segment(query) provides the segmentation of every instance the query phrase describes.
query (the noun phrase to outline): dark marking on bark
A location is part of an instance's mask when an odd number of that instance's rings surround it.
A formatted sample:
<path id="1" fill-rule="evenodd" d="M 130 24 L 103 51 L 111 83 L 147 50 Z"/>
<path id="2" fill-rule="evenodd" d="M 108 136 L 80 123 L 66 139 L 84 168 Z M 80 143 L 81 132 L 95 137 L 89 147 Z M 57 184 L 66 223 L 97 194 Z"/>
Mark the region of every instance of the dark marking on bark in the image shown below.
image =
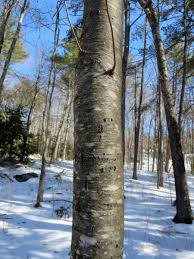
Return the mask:
<path id="1" fill-rule="evenodd" d="M 88 190 L 88 180 L 86 176 L 85 181 L 85 190 Z"/>

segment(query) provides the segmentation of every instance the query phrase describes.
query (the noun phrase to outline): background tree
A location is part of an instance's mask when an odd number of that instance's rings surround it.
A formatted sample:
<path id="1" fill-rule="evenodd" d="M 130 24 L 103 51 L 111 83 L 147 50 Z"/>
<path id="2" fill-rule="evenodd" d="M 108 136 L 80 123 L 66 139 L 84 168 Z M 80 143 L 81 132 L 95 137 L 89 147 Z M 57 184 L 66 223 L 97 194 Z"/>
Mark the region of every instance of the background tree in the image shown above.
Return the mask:
<path id="1" fill-rule="evenodd" d="M 2 98 L 2 94 L 4 82 L 6 76 L 10 63 L 16 43 L 19 37 L 20 32 L 23 20 L 30 2 L 30 0 L 24 0 L 23 4 L 21 8 L 20 14 L 18 22 L 17 27 L 13 36 L 13 38 L 10 46 L 5 60 L 3 70 L 0 79 L 0 101 Z"/>
<path id="2" fill-rule="evenodd" d="M 174 172 L 177 202 L 176 203 L 177 213 L 175 217 L 174 216 L 174 221 L 178 223 L 192 223 L 192 214 L 187 184 L 185 167 L 179 130 L 177 122 L 173 108 L 172 100 L 170 90 L 170 85 L 166 60 L 163 43 L 162 42 L 160 33 L 158 23 L 157 15 L 152 5 L 152 1 L 146 2 L 142 0 L 138 0 L 143 9 L 144 8 L 146 14 L 149 21 L 153 36 L 156 51 L 158 66 L 161 87 L 165 109 L 168 129 L 171 152 Z"/>

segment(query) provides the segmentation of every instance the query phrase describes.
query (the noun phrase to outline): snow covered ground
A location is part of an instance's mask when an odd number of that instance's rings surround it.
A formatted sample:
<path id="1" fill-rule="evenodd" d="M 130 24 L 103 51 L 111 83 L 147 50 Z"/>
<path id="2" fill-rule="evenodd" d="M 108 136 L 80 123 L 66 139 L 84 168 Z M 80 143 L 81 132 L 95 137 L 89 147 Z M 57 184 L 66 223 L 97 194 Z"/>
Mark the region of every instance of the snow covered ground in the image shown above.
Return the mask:
<path id="1" fill-rule="evenodd" d="M 38 178 L 34 178 L 22 183 L 16 182 L 10 182 L 5 178 L 0 178 L 0 259 L 54 259 L 69 258 L 69 254 L 71 241 L 72 203 L 72 162 L 58 163 L 47 168 L 47 175 L 45 201 L 42 208 L 38 209 L 34 208 L 38 182 Z M 139 180 L 135 181 L 131 179 L 131 173 L 126 169 L 125 176 L 125 233 L 124 258 L 136 259 L 137 258 L 147 259 L 154 258 L 161 259 L 165 258 L 174 259 L 179 258 L 194 259 L 194 225 L 174 224 L 171 220 L 175 213 L 175 207 L 171 207 L 171 200 L 175 199 L 172 176 L 165 175 L 165 188 L 156 189 L 156 177 L 153 173 L 144 171 L 139 171 Z M 0 168 L 0 172 L 12 175 L 32 172 L 39 173 L 40 169 L 40 161 L 36 160 L 33 166 L 16 168 L 12 167 Z M 194 177 L 188 174 L 188 180 L 192 205 L 194 208 Z M 55 211 L 61 207 L 65 215 L 62 219 L 58 218 Z"/>

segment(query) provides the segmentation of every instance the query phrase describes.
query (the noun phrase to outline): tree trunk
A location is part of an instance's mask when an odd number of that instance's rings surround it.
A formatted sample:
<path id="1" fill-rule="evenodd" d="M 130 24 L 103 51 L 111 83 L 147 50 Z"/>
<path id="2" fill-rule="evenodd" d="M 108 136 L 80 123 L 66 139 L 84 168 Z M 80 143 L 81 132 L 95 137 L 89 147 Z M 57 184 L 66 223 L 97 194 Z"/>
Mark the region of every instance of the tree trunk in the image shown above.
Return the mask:
<path id="1" fill-rule="evenodd" d="M 46 159 L 46 155 L 48 147 L 49 141 L 49 128 L 51 112 L 52 99 L 55 86 L 56 76 L 56 64 L 54 60 L 54 57 L 56 53 L 58 45 L 60 29 L 59 31 L 59 10 L 57 5 L 56 22 L 55 24 L 54 41 L 54 45 L 52 54 L 51 63 L 47 88 L 47 92 L 45 101 L 45 105 L 43 113 L 42 132 L 42 140 L 43 138 L 41 157 L 41 170 L 38 189 L 36 202 L 35 207 L 40 207 L 43 200 L 45 181 L 45 177 L 46 173 L 45 171 Z M 53 78 L 52 80 L 52 76 L 53 74 Z M 59 3 L 56 4 L 58 5 Z"/>
<path id="2" fill-rule="evenodd" d="M 147 151 L 148 157 L 148 172 L 150 169 L 150 144 L 151 130 L 152 122 L 152 118 L 150 118 L 149 130 L 148 135 L 148 153 Z"/>
<path id="3" fill-rule="evenodd" d="M 152 168 L 152 172 L 154 172 L 155 166 L 156 155 L 157 143 L 157 102 L 156 104 L 156 108 L 154 122 L 154 130 L 153 145 L 153 153 Z"/>
<path id="4" fill-rule="evenodd" d="M 20 32 L 22 24 L 25 14 L 30 2 L 30 0 L 25 0 L 21 9 L 20 16 L 18 22 L 17 27 L 12 40 L 7 56 L 4 64 L 3 71 L 0 78 L 0 102 L 2 98 L 2 93 L 4 85 L 5 78 L 7 74 L 12 56 L 13 52 L 15 48 L 16 43 L 19 37 Z"/>
<path id="5" fill-rule="evenodd" d="M 144 143 L 144 118 L 142 118 L 141 121 L 141 139 L 140 154 L 140 167 L 139 167 L 141 171 L 143 169 L 143 165 L 144 161 L 143 163 L 144 155 L 143 147 Z"/>
<path id="6" fill-rule="evenodd" d="M 125 20 L 124 27 L 124 49 L 122 63 L 122 105 L 122 129 L 123 137 L 122 135 L 123 141 L 123 161 L 125 161 L 125 107 L 126 89 L 126 84 L 128 65 L 129 53 L 130 35 L 130 0 L 126 0 L 128 1 L 124 1 L 124 22 Z"/>
<path id="7" fill-rule="evenodd" d="M 126 154 L 127 152 L 126 156 L 127 160 L 127 165 L 129 169 L 130 167 L 130 160 L 131 152 L 130 148 L 131 144 L 131 132 L 129 128 L 128 130 L 128 136 L 126 146 Z"/>
<path id="8" fill-rule="evenodd" d="M 34 96 L 31 104 L 27 119 L 26 132 L 23 139 L 23 144 L 22 151 L 20 159 L 20 162 L 23 162 L 26 155 L 26 151 L 28 139 L 29 132 L 31 124 L 31 116 L 36 103 L 36 99 L 38 92 L 38 85 L 40 81 L 40 72 L 39 70 L 38 74 L 35 84 Z"/>
<path id="9" fill-rule="evenodd" d="M 163 187 L 163 131 L 162 120 L 163 114 L 162 105 L 162 101 L 161 88 L 160 83 L 159 81 L 158 90 L 158 125 L 158 153 L 157 170 L 157 188 L 162 187 Z"/>
<path id="10" fill-rule="evenodd" d="M 67 148 L 68 134 L 71 121 L 71 101 L 69 106 L 68 109 L 68 110 L 66 122 L 66 126 L 64 132 L 63 139 L 64 137 L 63 145 L 62 160 L 65 161 L 66 159 L 66 150 Z"/>
<path id="11" fill-rule="evenodd" d="M 136 65 L 135 72 L 135 76 L 134 93 L 134 153 L 133 170 L 133 174 L 132 178 L 135 180 L 139 179 L 138 178 L 137 171 L 138 152 L 138 148 L 137 145 L 138 141 L 137 128 L 137 116 L 138 118 L 137 111 L 137 83 L 138 85 L 137 80 L 137 76 L 138 70 L 137 72 L 137 67 Z"/>
<path id="12" fill-rule="evenodd" d="M 169 170 L 169 164 L 171 155 L 170 152 L 170 145 L 168 139 L 167 141 L 166 146 L 166 150 L 165 165 L 165 172 L 168 172 Z"/>
<path id="13" fill-rule="evenodd" d="M 123 254 L 123 199 L 124 195 L 123 190 L 123 159 L 121 107 L 122 95 L 122 0 L 109 1 L 99 0 L 85 0 L 83 35 L 82 42 L 82 49 L 87 51 L 80 53 L 79 61 L 77 67 L 77 82 L 75 94 L 74 121 L 75 149 L 73 211 L 73 220 L 72 237 L 71 258 L 112 259 L 121 259 Z"/>
<path id="14" fill-rule="evenodd" d="M 183 109 L 184 97 L 186 84 L 187 66 L 187 48 L 188 44 L 187 37 L 187 21 L 186 17 L 187 11 L 186 5 L 187 7 L 187 0 L 184 0 L 184 12 L 183 16 L 184 30 L 184 41 L 183 58 L 183 68 L 182 83 L 180 99 L 179 106 L 178 123 L 180 135 L 181 135 L 182 127 L 182 121 Z"/>
<path id="15" fill-rule="evenodd" d="M 144 8 L 146 14 L 149 21 L 153 36 L 156 52 L 159 73 L 162 93 L 165 109 L 168 131 L 171 150 L 175 181 L 176 193 L 176 208 L 177 212 L 174 218 L 174 222 L 179 223 L 192 223 L 192 213 L 189 196 L 184 160 L 181 143 L 180 134 L 176 117 L 175 112 L 174 114 L 172 99 L 170 91 L 170 85 L 164 47 L 162 42 L 160 33 L 158 25 L 158 21 L 156 13 L 152 5 L 152 1 L 147 2 L 147 3 L 143 0 L 139 0 L 140 5 Z"/>
<path id="16" fill-rule="evenodd" d="M 58 152 L 60 141 L 61 133 L 64 126 L 65 119 L 67 111 L 67 110 L 69 103 L 69 98 L 70 98 L 69 94 L 70 88 L 68 91 L 68 95 L 67 99 L 68 104 L 65 102 L 63 110 L 59 124 L 57 132 L 56 139 L 54 143 L 54 148 L 51 160 L 54 161 L 56 161 L 58 158 Z"/>
<path id="17" fill-rule="evenodd" d="M 134 156 L 134 162 L 133 179 L 137 179 L 137 163 L 139 144 L 139 139 L 141 122 L 142 108 L 143 95 L 144 81 L 144 70 L 146 59 L 146 54 L 147 36 L 147 20 L 145 19 L 144 37 L 144 41 L 143 58 L 142 65 L 141 82 L 140 93 L 138 109 L 137 110 L 137 121 L 135 129 L 135 133 Z"/>

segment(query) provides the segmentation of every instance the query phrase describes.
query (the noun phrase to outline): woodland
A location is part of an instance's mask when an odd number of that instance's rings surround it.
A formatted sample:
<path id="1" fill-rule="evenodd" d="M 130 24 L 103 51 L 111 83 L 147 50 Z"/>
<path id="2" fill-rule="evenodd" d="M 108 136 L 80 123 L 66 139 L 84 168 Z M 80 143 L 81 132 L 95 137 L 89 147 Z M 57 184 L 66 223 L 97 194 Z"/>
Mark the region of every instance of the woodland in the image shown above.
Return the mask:
<path id="1" fill-rule="evenodd" d="M 0 259 L 39 259 L 48 258 L 95 259 L 148 258 L 168 259 L 181 258 L 194 259 L 194 229 L 193 225 L 194 187 L 194 2 L 190 0 L 54 0 L 47 1 L 34 0 L 0 0 Z"/>

